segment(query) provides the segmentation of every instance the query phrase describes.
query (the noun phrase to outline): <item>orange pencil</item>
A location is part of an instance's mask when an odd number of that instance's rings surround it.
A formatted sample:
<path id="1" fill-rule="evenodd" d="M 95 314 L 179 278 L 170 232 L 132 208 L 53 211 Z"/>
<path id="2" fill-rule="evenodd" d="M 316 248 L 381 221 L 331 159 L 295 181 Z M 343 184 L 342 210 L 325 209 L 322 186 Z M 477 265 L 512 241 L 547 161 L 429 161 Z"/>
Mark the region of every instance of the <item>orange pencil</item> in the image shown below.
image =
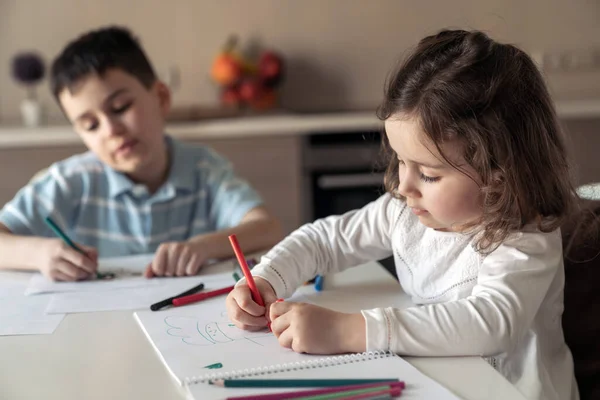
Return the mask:
<path id="1" fill-rule="evenodd" d="M 242 269 L 242 271 L 246 279 L 252 295 L 253 300 L 259 305 L 264 306 L 264 302 L 257 288 L 254 280 L 249 268 L 247 264 L 243 253 L 236 238 L 235 234 L 233 234 L 228 237 L 232 246 L 237 259 Z"/>

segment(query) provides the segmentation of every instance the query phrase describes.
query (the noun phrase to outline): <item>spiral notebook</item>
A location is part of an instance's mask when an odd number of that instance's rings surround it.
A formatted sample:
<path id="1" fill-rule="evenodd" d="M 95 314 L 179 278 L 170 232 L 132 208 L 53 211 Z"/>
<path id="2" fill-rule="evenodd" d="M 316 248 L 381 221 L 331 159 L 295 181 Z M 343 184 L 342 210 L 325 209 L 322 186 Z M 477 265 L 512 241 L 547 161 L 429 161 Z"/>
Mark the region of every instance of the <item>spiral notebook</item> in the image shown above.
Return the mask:
<path id="1" fill-rule="evenodd" d="M 406 388 L 401 397 L 411 399 L 458 399 L 452 393 L 396 355 L 376 352 L 336 356 L 326 356 L 299 354 L 281 347 L 272 333 L 266 331 L 250 332 L 238 329 L 227 319 L 223 298 L 216 298 L 193 305 L 157 312 L 139 311 L 134 314 L 137 321 L 175 381 L 187 389 L 189 397 L 197 399 L 223 399 L 234 394 L 239 395 L 274 392 L 270 389 L 226 389 L 207 384 L 209 380 L 221 378 L 255 377 L 292 378 L 398 378 L 406 382 Z"/>

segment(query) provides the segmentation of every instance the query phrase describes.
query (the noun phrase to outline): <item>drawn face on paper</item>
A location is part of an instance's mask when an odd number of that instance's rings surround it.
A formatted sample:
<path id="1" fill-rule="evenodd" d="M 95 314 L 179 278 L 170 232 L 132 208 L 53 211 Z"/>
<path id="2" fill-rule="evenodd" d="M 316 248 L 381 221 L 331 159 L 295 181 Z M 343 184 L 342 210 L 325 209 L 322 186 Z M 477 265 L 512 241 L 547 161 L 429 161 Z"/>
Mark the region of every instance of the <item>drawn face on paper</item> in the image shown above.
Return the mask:
<path id="1" fill-rule="evenodd" d="M 164 319 L 167 326 L 167 334 L 176 337 L 180 337 L 182 342 L 191 345 L 207 346 L 226 343 L 241 340 L 247 340 L 255 343 L 252 338 L 271 336 L 273 333 L 261 332 L 250 332 L 242 330 L 236 327 L 228 321 L 218 322 L 201 322 L 195 317 L 168 317 Z"/>

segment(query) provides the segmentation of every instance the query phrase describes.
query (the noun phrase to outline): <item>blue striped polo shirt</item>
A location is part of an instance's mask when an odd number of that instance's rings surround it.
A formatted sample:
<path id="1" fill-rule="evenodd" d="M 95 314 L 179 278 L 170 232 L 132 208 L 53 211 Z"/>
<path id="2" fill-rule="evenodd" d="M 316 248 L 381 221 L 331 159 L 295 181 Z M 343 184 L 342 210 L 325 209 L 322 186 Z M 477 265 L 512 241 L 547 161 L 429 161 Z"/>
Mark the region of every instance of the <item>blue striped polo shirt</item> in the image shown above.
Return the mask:
<path id="1" fill-rule="evenodd" d="M 45 223 L 45 217 L 50 215 L 74 241 L 97 248 L 101 257 L 120 256 L 154 252 L 161 243 L 171 241 L 184 241 L 194 236 L 236 226 L 248 211 L 262 204 L 261 198 L 249 184 L 234 173 L 231 163 L 208 147 L 182 143 L 166 135 L 166 140 L 171 156 L 171 167 L 167 181 L 154 193 L 150 195 L 145 186 L 136 184 L 123 174 L 104 164 L 91 152 L 76 155 L 52 165 L 45 174 L 23 188 L 0 210 L 0 222 L 15 234 L 48 237 L 56 236 Z"/>

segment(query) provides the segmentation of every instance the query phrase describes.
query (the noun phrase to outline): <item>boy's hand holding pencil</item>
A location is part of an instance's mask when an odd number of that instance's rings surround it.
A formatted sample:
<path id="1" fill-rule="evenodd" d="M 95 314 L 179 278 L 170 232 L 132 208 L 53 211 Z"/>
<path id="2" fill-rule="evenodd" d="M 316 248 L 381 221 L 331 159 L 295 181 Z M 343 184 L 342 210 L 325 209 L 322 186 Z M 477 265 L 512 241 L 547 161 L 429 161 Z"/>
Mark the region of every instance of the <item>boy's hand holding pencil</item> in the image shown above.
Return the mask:
<path id="1" fill-rule="evenodd" d="M 35 238 L 40 241 L 39 251 L 35 255 L 38 259 L 37 263 L 41 273 L 50 279 L 58 281 L 75 281 L 87 279 L 91 277 L 96 273 L 98 266 L 98 252 L 93 248 L 78 244 L 77 245 L 80 251 L 73 248 L 60 239 L 39 239 Z"/>
<path id="2" fill-rule="evenodd" d="M 40 241 L 39 252 L 36 252 L 37 257 L 36 264 L 44 275 L 52 280 L 65 281 L 74 281 L 87 279 L 97 273 L 98 264 L 98 254 L 96 249 L 76 243 L 66 234 L 50 216 L 46 216 L 45 221 L 48 226 L 60 239 L 31 239 Z"/>

